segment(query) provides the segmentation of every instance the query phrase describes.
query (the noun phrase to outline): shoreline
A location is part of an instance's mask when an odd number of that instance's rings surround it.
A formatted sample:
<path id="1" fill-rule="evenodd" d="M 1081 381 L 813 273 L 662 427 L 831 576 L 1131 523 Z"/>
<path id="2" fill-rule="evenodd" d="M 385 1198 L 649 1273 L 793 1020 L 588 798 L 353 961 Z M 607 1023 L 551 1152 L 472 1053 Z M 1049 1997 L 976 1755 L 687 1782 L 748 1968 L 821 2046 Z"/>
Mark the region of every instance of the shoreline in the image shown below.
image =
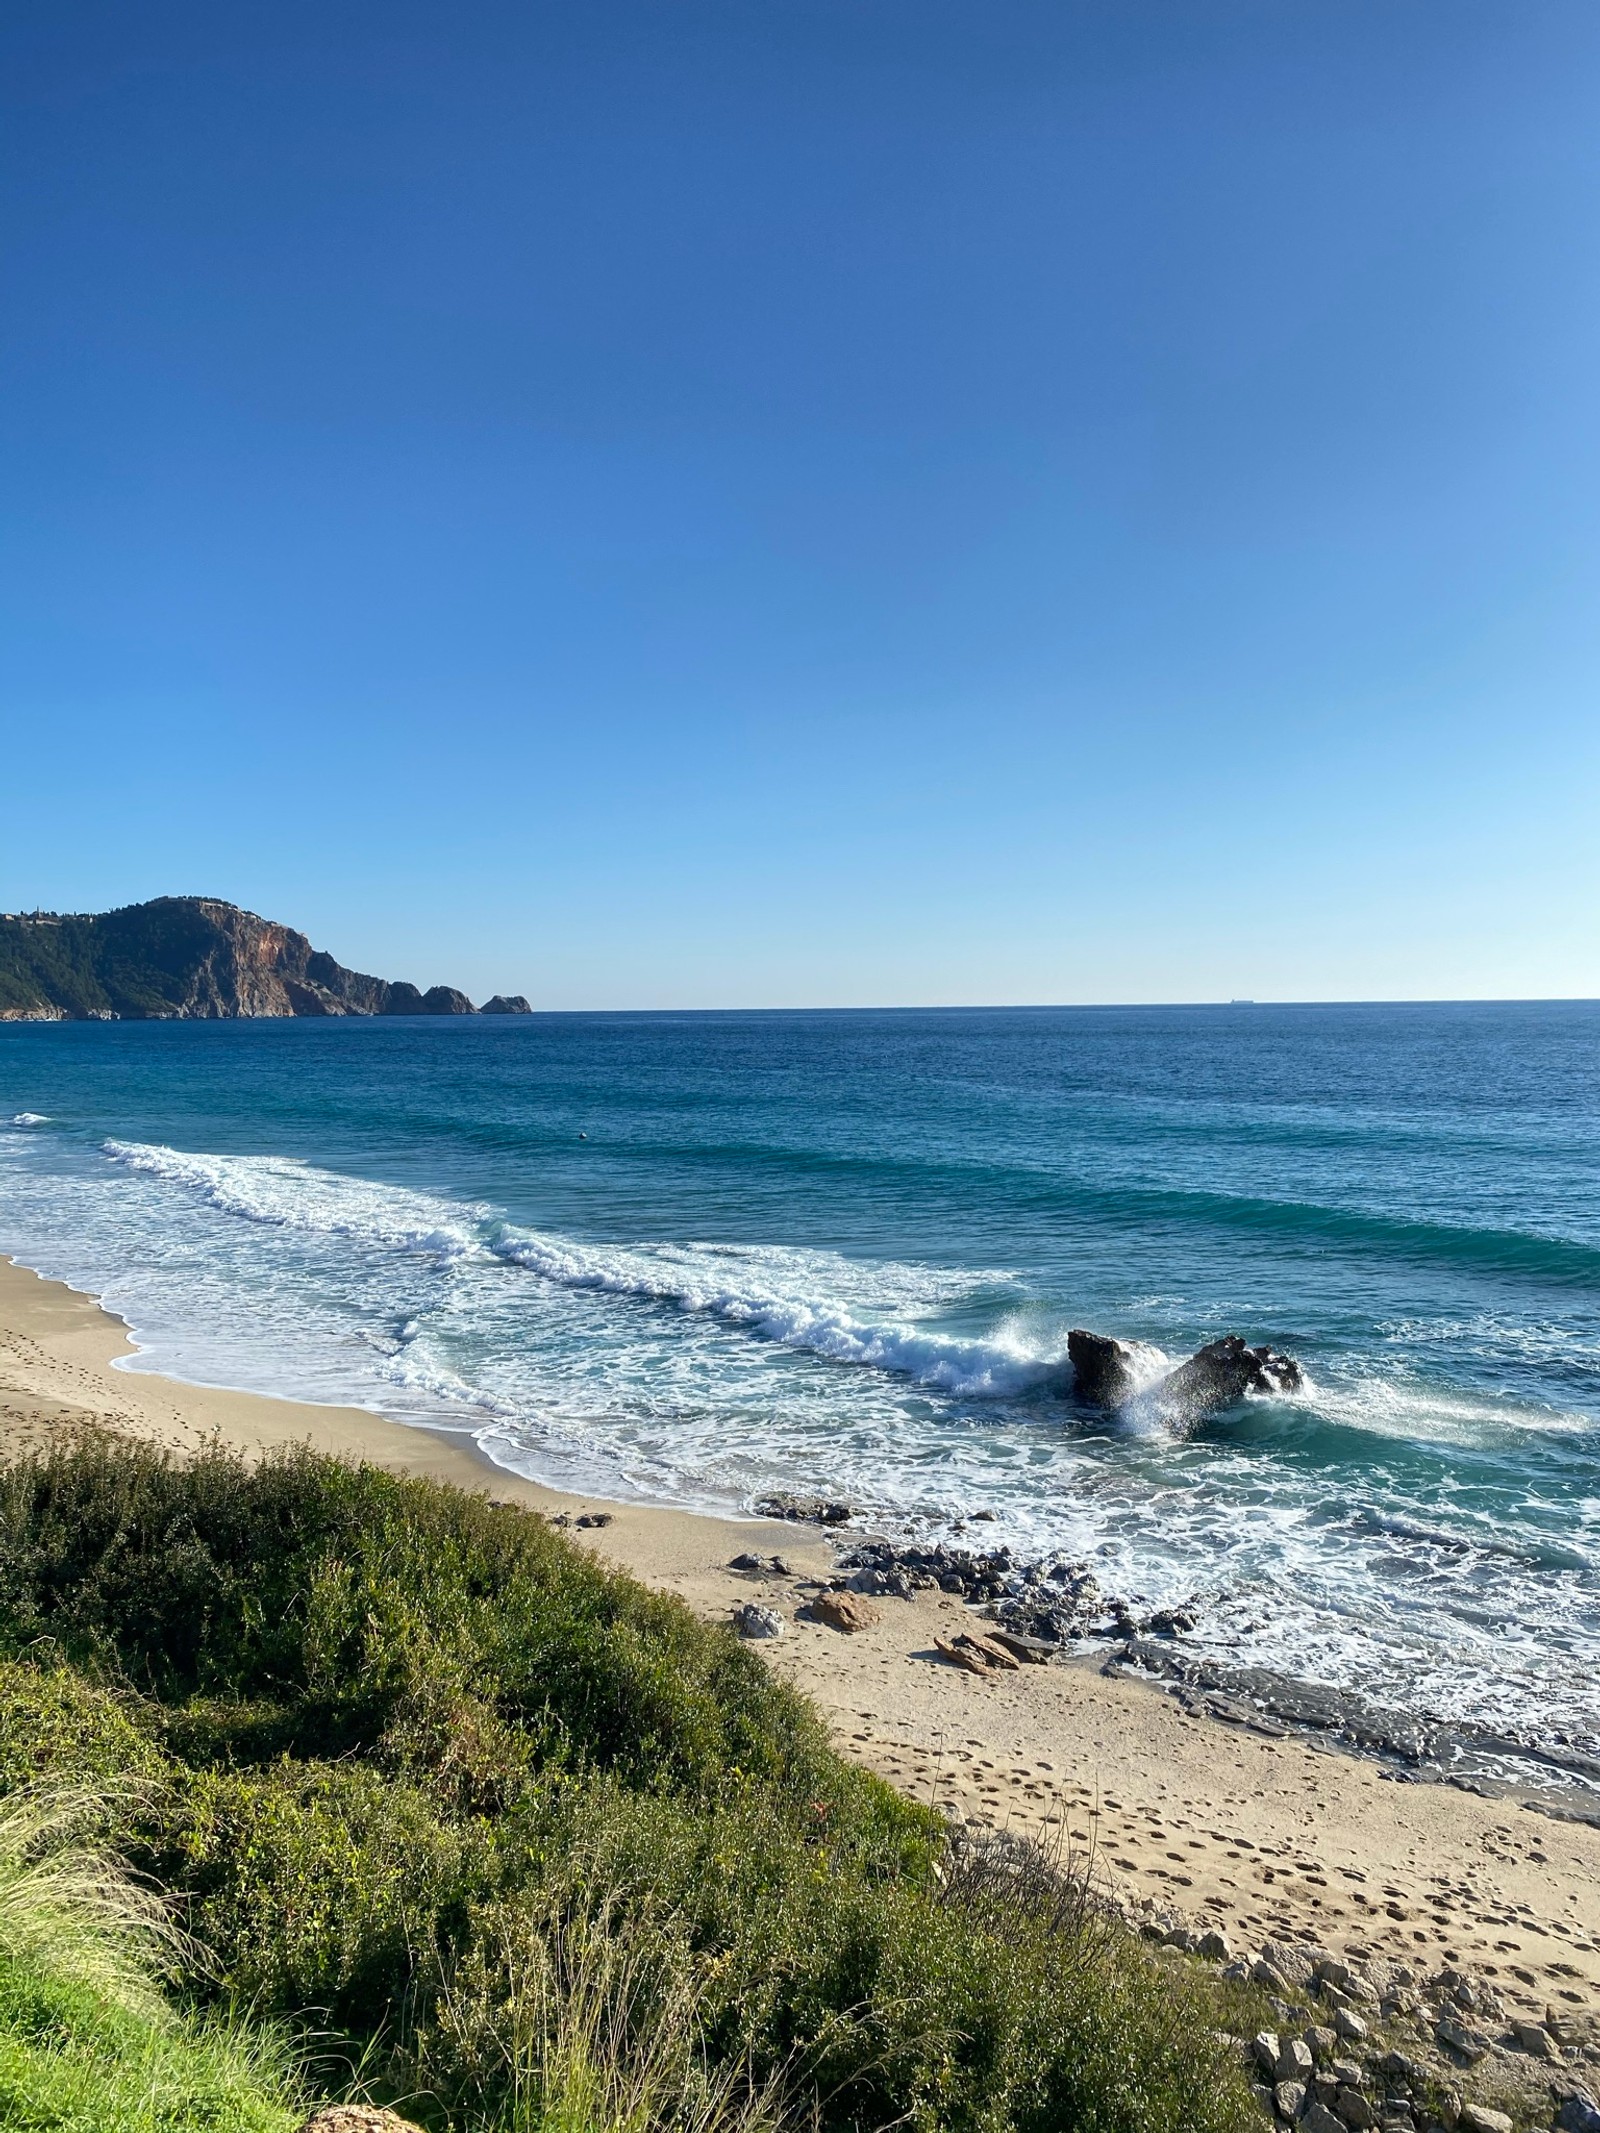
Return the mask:
<path id="1" fill-rule="evenodd" d="M 933 1643 L 979 1626 L 961 1600 L 938 1590 L 868 1603 L 875 1620 L 855 1636 L 795 1618 L 797 1602 L 835 1571 L 834 1547 L 814 1527 L 571 1495 L 500 1468 L 467 1436 L 390 1420 L 362 1409 L 316 1406 L 112 1368 L 137 1348 L 124 1324 L 93 1298 L 0 1257 L 0 1441 L 14 1454 L 80 1425 L 100 1425 L 185 1456 L 219 1443 L 254 1458 L 297 1445 L 463 1486 L 568 1525 L 606 1561 L 676 1595 L 709 1620 L 755 1598 L 785 1616 L 785 1634 L 750 1646 L 819 1704 L 841 1750 L 907 1791 L 974 1822 L 1033 1833 L 1092 1855 L 1098 1880 L 1132 1917 L 1220 1931 L 1247 1960 L 1274 1940 L 1407 1963 L 1424 1976 L 1451 1964 L 1488 1975 L 1508 2006 L 1539 2018 L 1547 2008 L 1580 2019 L 1600 2011 L 1600 1939 L 1588 1928 L 1600 1898 L 1600 1830 L 1440 1783 L 1392 1783 L 1381 1765 L 1306 1736 L 1227 1724 L 1147 1682 L 1100 1670 L 1100 1657 L 979 1678 L 944 1662 Z M 784 1570 L 733 1571 L 729 1558 L 743 1554 L 781 1558 Z"/>

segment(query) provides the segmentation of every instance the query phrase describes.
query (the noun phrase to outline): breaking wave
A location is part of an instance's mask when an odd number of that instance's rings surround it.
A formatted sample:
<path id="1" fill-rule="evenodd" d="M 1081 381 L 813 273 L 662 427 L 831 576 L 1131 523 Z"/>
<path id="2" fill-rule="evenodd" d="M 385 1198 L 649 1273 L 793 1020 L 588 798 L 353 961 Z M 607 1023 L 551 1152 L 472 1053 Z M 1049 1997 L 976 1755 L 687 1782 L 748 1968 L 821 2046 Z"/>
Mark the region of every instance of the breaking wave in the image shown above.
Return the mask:
<path id="1" fill-rule="evenodd" d="M 486 1203 L 458 1202 L 319 1169 L 295 1158 L 192 1154 L 157 1145 L 107 1140 L 103 1152 L 125 1166 L 188 1188 L 223 1214 L 305 1233 L 347 1238 L 366 1248 L 426 1256 L 438 1265 L 494 1260 L 566 1289 L 593 1292 L 703 1315 L 793 1350 L 903 1376 L 926 1388 L 967 1398 L 1010 1398 L 1066 1382 L 1069 1366 L 997 1338 L 964 1340 L 919 1326 L 908 1317 L 875 1318 L 871 1305 L 899 1312 L 935 1309 L 996 1276 L 889 1264 L 866 1269 L 829 1252 L 701 1243 L 590 1244 L 510 1224 Z M 865 1285 L 871 1298 L 851 1297 Z"/>

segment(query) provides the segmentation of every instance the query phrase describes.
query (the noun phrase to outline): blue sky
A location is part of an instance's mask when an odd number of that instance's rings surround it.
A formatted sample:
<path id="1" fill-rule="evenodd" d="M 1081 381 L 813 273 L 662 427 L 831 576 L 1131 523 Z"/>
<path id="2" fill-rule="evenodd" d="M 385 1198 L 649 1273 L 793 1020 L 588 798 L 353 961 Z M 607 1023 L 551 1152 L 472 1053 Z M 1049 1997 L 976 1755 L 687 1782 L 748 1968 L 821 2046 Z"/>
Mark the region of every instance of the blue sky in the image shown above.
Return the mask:
<path id="1" fill-rule="evenodd" d="M 0 42 L 0 907 L 97 908 L 171 890 L 222 894 L 294 923 L 361 968 L 577 1006 L 1600 994 L 1600 10 L 1585 1 L 1057 0 L 588 0 L 579 4 L 11 0 Z"/>

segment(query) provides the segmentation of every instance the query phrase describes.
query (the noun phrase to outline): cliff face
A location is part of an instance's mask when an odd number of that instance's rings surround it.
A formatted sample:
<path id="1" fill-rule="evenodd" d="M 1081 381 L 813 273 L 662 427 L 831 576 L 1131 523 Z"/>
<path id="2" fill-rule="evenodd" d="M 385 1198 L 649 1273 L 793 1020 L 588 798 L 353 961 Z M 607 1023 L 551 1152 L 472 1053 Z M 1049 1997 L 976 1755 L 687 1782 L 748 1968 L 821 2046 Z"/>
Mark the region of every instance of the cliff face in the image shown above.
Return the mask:
<path id="1" fill-rule="evenodd" d="M 465 994 L 441 985 L 426 991 L 347 970 L 330 955 L 313 949 L 305 935 L 219 900 L 174 896 L 97 915 L 0 917 L 0 1019 L 214 1019 L 311 1015 L 451 1015 L 477 1012 Z"/>

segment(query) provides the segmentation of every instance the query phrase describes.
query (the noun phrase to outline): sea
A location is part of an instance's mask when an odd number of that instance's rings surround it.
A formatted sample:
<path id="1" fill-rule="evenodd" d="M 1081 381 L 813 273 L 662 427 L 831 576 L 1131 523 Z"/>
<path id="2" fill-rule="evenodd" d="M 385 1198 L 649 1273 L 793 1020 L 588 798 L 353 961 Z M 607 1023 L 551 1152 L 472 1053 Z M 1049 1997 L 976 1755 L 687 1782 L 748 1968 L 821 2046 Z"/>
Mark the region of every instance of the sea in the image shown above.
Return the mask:
<path id="1" fill-rule="evenodd" d="M 546 1015 L 500 1018 L 0 1025 L 0 1251 L 103 1299 L 134 1331 L 128 1369 L 377 1411 L 419 1427 L 468 1433 L 503 1468 L 599 1497 L 743 1512 L 771 1490 L 844 1496 L 872 1529 L 1089 1560 L 1108 1591 L 1196 1613 L 1191 1649 L 1557 1754 L 1559 1782 L 1593 1792 L 1580 1759 L 1600 1754 L 1600 1003 Z M 1072 1326 L 1123 1336 L 1174 1362 L 1228 1331 L 1290 1351 L 1307 1371 L 1298 1394 L 1253 1398 L 1182 1433 L 1084 1411 L 1063 1360 Z"/>

